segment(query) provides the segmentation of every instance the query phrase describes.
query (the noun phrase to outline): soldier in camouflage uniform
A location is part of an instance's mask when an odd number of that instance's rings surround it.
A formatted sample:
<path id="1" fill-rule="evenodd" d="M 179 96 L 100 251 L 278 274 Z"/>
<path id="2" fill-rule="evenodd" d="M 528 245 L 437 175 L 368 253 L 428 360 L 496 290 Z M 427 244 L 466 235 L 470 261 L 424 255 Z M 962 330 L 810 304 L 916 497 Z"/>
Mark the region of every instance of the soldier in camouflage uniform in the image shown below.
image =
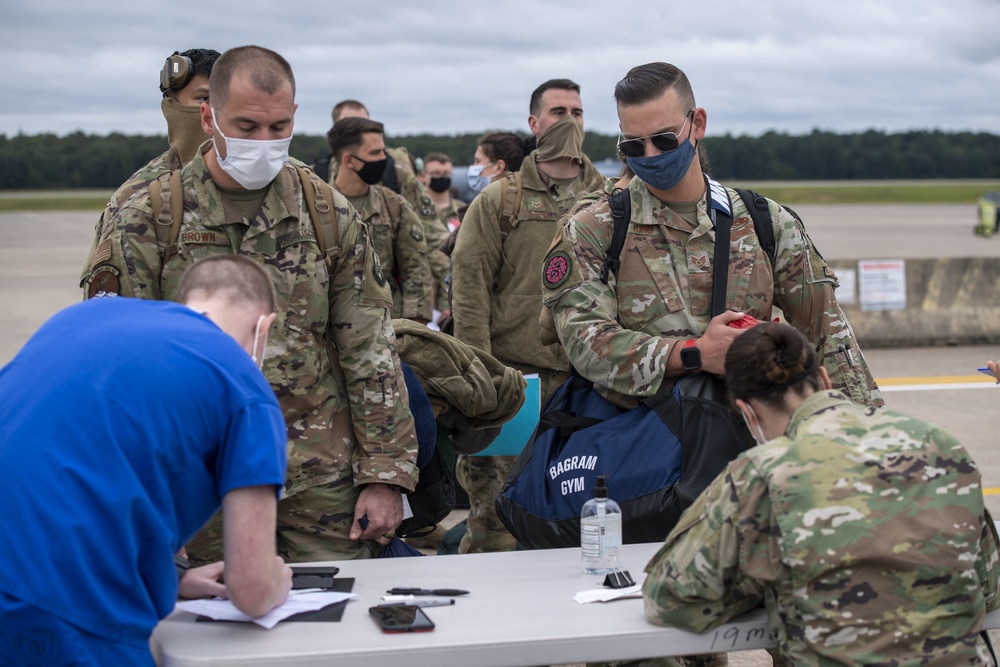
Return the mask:
<path id="1" fill-rule="evenodd" d="M 451 157 L 444 153 L 438 152 L 430 152 L 424 158 L 424 172 L 416 177 L 427 187 L 429 195 L 435 206 L 438 218 L 445 224 L 450 233 L 459 226 L 459 209 L 467 205 L 464 201 L 455 199 L 452 195 L 452 185 L 453 163 Z"/>
<path id="2" fill-rule="evenodd" d="M 272 276 L 278 297 L 278 316 L 262 368 L 279 400 L 288 428 L 288 464 L 284 495 L 278 506 L 278 551 L 290 561 L 301 561 L 364 557 L 386 543 L 402 518 L 400 491 L 415 487 L 417 444 L 389 316 L 391 297 L 363 222 L 343 196 L 330 191 L 339 241 L 323 255 L 305 201 L 299 173 L 287 156 L 294 115 L 294 79 L 288 63 L 276 53 L 255 46 L 228 50 L 216 63 L 211 84 L 212 105 L 202 106 L 202 125 L 212 138 L 181 172 L 183 192 L 169 193 L 169 175 L 161 176 L 163 209 L 153 212 L 148 191 L 136 194 L 102 229 L 83 279 L 85 293 L 160 299 L 174 298 L 182 271 L 198 259 L 219 254 L 241 254 L 257 260 Z M 158 247 L 153 225 L 170 217 L 170 197 L 183 196 L 183 221 L 177 243 L 167 249 Z M 200 563 L 217 555 L 217 536 L 210 529 L 188 546 L 191 560 Z M 317 192 L 329 186 L 304 171 Z M 357 520 L 367 514 L 369 528 L 362 530 Z"/>
<path id="3" fill-rule="evenodd" d="M 405 199 L 417 214 L 423 224 L 428 250 L 428 258 L 434 279 L 432 306 L 443 313 L 449 311 L 449 306 L 446 283 L 450 268 L 448 257 L 438 249 L 449 232 L 445 221 L 439 217 L 437 211 L 425 185 L 417 178 L 410 153 L 404 147 L 386 147 L 385 152 L 390 157 L 395 168 L 393 189 Z M 353 117 L 370 118 L 368 110 L 365 105 L 356 100 L 343 100 L 333 107 L 331 114 L 334 126 L 340 119 Z M 330 170 L 332 179 L 336 166 L 331 160 Z"/>
<path id="4" fill-rule="evenodd" d="M 521 187 L 520 206 L 508 221 L 501 220 L 509 185 L 507 178 L 492 182 L 470 205 L 459 229 L 452 257 L 452 302 L 455 338 L 488 352 L 505 364 L 527 373 L 539 373 L 543 397 L 566 380 L 570 363 L 560 346 L 541 344 L 538 319 L 541 308 L 538 275 L 544 252 L 555 232 L 559 218 L 569 212 L 578 197 L 602 188 L 606 181 L 582 152 L 583 112 L 578 85 L 564 78 L 544 83 L 532 93 L 528 123 L 533 134 L 538 137 L 538 148 L 525 158 L 519 171 Z M 467 532 L 460 548 L 461 553 L 512 550 L 517 543 L 496 516 L 494 502 L 517 457 L 460 457 L 456 473 L 469 495 L 471 507 Z"/>
<path id="5" fill-rule="evenodd" d="M 401 196 L 379 184 L 386 166 L 382 123 L 358 117 L 341 119 L 326 135 L 333 159 L 339 165 L 330 185 L 346 196 L 368 226 L 377 255 L 391 287 L 393 299 L 392 317 L 412 319 L 425 324 L 431 320 L 431 276 L 422 224 L 412 209 Z"/>
<path id="6" fill-rule="evenodd" d="M 701 362 L 688 368 L 722 375 L 726 349 L 742 331 L 726 326 L 746 313 L 763 322 L 772 319 L 772 307 L 780 307 L 786 319 L 809 339 L 835 386 L 860 405 L 882 406 L 882 398 L 845 316 L 835 299 L 836 278 L 812 243 L 799 221 L 775 202 L 768 201 L 777 248 L 773 265 L 756 235 L 753 222 L 740 196 L 704 175 L 695 145 L 706 134 L 706 110 L 697 107 L 685 73 L 663 62 L 634 67 L 615 89 L 622 135 L 619 145 L 635 175 L 624 192 L 631 200 L 631 219 L 617 270 L 609 273 L 607 285 L 599 279 L 612 240 L 613 220 L 606 196 L 564 221 L 546 256 L 542 277 L 543 299 L 553 318 L 555 330 L 575 369 L 612 401 L 625 408 L 636 406 L 638 397 L 651 397 L 666 383 L 686 372 L 679 354 L 685 344 L 698 350 Z M 725 313 L 710 318 L 715 237 L 713 220 L 719 211 L 730 212 L 732 220 Z M 686 658 L 687 664 L 726 664 L 722 658 Z"/>
<path id="7" fill-rule="evenodd" d="M 695 632 L 706 632 L 763 603 L 781 660 L 788 665 L 995 665 L 981 632 L 984 615 L 997 607 L 997 533 L 984 505 L 980 472 L 965 448 L 941 428 L 896 412 L 861 407 L 830 387 L 829 378 L 802 335 L 784 324 L 762 324 L 736 338 L 726 356 L 726 377 L 733 398 L 760 445 L 739 456 L 695 501 L 649 564 L 643 590 L 646 614 L 651 621 Z"/>
<path id="8" fill-rule="evenodd" d="M 200 104 L 209 100 L 209 79 L 213 65 L 220 54 L 216 51 L 208 49 L 193 49 L 180 53 L 168 57 L 161 73 L 159 89 L 162 94 L 161 110 L 167 122 L 168 149 L 135 172 L 112 196 L 98 222 L 96 229 L 100 229 L 106 220 L 112 218 L 124 202 L 135 193 L 145 189 L 149 183 L 163 173 L 179 169 L 193 158 L 198 147 L 209 138 L 201 127 L 200 114 Z"/>

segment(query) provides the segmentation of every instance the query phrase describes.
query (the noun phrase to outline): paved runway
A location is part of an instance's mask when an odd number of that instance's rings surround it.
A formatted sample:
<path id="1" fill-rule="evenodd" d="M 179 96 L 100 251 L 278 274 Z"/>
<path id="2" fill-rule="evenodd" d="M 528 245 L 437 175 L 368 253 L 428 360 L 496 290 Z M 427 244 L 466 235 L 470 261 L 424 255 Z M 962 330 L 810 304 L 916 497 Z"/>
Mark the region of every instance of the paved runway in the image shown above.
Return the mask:
<path id="1" fill-rule="evenodd" d="M 1000 358 L 1000 351 L 986 346 L 869 350 L 865 356 L 884 389 L 887 406 L 927 419 L 950 430 L 968 447 L 984 472 L 987 506 L 1000 518 L 1000 453 L 996 404 L 1000 396 L 1000 389 L 974 370 L 990 358 Z M 56 311 L 80 300 L 79 275 L 94 232 L 97 212 L 33 212 L 0 214 L 0 366 L 8 362 L 34 330 Z M 796 207 L 819 250 L 829 259 L 953 257 L 979 257 L 1000 255 L 1000 238 L 984 239 L 971 234 L 975 219 L 974 205 L 901 205 L 828 206 L 804 205 Z M 732 666 L 754 667 L 771 664 L 766 653 L 755 651 L 731 655 Z"/>

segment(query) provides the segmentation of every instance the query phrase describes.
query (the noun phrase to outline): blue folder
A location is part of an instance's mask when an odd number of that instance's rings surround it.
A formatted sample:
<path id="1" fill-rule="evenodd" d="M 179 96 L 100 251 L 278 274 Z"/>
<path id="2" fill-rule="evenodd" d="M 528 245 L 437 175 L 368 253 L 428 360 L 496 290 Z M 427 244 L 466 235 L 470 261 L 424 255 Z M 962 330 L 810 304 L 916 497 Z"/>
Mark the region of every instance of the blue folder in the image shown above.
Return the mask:
<path id="1" fill-rule="evenodd" d="M 520 454 L 530 439 L 538 423 L 541 404 L 540 389 L 540 382 L 537 374 L 524 376 L 527 382 L 525 402 L 516 415 L 509 421 L 503 425 L 501 432 L 495 440 L 484 450 L 474 455 L 479 456 L 516 456 Z"/>

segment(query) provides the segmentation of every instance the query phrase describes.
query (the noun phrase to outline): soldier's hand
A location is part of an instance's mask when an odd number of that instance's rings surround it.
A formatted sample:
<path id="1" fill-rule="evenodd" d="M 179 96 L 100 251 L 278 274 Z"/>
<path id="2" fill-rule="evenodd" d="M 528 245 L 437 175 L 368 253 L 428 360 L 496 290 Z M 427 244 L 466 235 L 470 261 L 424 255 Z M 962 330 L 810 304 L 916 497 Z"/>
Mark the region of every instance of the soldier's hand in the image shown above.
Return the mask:
<path id="1" fill-rule="evenodd" d="M 224 561 L 218 561 L 204 566 L 191 568 L 185 572 L 179 583 L 178 597 L 188 599 L 215 597 L 227 598 L 226 590 L 223 581 Z"/>
<path id="2" fill-rule="evenodd" d="M 992 361 L 988 361 L 987 366 L 990 370 L 996 379 L 997 384 L 1000 384 L 1000 375 L 998 375 L 998 366 L 996 362 Z"/>
<path id="3" fill-rule="evenodd" d="M 743 317 L 745 313 L 741 312 L 725 311 L 711 320 L 704 334 L 697 342 L 701 353 L 702 370 L 719 375 L 724 374 L 725 357 L 729 347 L 734 339 L 745 330 L 730 328 L 728 324 Z"/>
<path id="4" fill-rule="evenodd" d="M 384 545 L 388 543 L 393 535 L 396 528 L 403 521 L 403 514 L 401 494 L 398 488 L 390 485 L 375 483 L 365 484 L 360 494 L 355 508 L 354 521 L 351 528 L 350 536 L 352 540 L 364 539 L 375 540 Z M 362 529 L 358 519 L 363 516 L 367 516 L 368 524 L 366 528 Z"/>

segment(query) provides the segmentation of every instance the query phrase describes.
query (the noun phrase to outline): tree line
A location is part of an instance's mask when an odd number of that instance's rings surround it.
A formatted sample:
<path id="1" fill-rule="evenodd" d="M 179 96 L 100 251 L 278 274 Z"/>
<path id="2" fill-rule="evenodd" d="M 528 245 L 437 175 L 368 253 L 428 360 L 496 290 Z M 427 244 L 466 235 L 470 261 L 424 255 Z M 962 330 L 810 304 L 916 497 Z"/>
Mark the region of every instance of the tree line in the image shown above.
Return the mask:
<path id="1" fill-rule="evenodd" d="M 707 154 L 710 174 L 721 180 L 961 179 L 1000 178 L 1000 135 L 987 133 L 924 131 L 889 133 L 872 130 L 860 133 L 841 134 L 816 130 L 803 136 L 771 132 L 758 136 L 707 136 L 700 145 Z M 98 135 L 75 132 L 62 137 L 52 134 L 0 136 L 0 189 L 91 188 L 115 189 L 140 167 L 167 148 L 165 136 L 111 134 Z M 451 156 L 456 164 L 470 164 L 479 134 L 429 135 L 386 136 L 387 145 L 406 147 L 414 157 L 441 151 Z M 324 135 L 295 135 L 291 145 L 290 154 L 308 163 L 328 153 Z M 587 132 L 583 149 L 592 160 L 616 159 L 616 136 Z"/>

